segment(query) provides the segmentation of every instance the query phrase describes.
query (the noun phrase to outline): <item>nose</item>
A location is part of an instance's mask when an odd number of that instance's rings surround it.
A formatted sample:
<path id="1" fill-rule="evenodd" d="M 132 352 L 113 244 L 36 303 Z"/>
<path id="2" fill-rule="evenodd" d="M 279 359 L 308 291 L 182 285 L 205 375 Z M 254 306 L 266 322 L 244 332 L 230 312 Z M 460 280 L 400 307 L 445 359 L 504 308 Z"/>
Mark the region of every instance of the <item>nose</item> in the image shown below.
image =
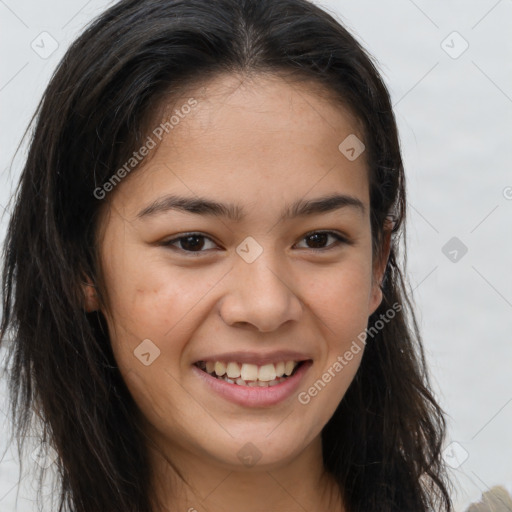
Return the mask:
<path id="1" fill-rule="evenodd" d="M 223 297 L 220 308 L 220 314 L 225 323 L 230 326 L 252 326 L 262 332 L 269 332 L 277 330 L 281 325 L 291 320 L 299 321 L 303 310 L 301 301 L 294 290 L 297 281 L 289 273 L 283 270 L 283 265 L 279 266 L 269 250 L 265 250 L 255 261 L 249 263 L 238 257 L 230 274 L 227 284 L 228 293 Z"/>

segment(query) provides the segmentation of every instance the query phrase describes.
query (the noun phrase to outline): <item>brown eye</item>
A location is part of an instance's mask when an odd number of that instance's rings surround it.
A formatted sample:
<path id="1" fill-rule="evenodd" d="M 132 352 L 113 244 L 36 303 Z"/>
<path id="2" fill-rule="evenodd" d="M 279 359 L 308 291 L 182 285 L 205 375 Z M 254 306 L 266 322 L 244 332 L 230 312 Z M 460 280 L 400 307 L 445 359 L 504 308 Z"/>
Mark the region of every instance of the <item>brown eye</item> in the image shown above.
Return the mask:
<path id="1" fill-rule="evenodd" d="M 197 253 L 199 254 L 207 251 L 201 250 L 204 248 L 206 241 L 210 241 L 215 245 L 212 240 L 205 236 L 199 233 L 189 233 L 161 243 L 162 246 L 170 247 L 179 251 L 189 253 Z"/>
<path id="2" fill-rule="evenodd" d="M 307 248 L 312 249 L 316 249 L 321 250 L 333 248 L 338 246 L 344 243 L 349 243 L 347 239 L 335 232 L 329 231 L 319 231 L 308 234 L 302 240 L 307 240 L 308 246 Z M 326 244 L 330 236 L 337 241 L 326 246 Z"/>
<path id="3" fill-rule="evenodd" d="M 199 256 L 203 253 L 207 253 L 209 249 L 204 246 L 209 242 L 213 244 L 213 248 L 217 246 L 210 238 L 200 233 L 187 233 L 173 239 L 161 242 L 161 245 L 192 256 Z M 330 231 L 317 231 L 306 235 L 301 239 L 307 241 L 307 249 L 319 251 L 323 251 L 336 248 L 342 244 L 351 244 L 349 240 L 336 232 Z M 327 245 L 329 238 L 332 238 L 336 241 Z"/>
<path id="4" fill-rule="evenodd" d="M 307 237 L 308 241 L 313 244 L 313 248 L 323 248 L 328 239 L 330 235 L 326 233 L 316 233 Z"/>
<path id="5" fill-rule="evenodd" d="M 181 248 L 186 249 L 184 250 L 190 251 L 201 250 L 204 245 L 204 237 L 196 235 L 189 235 L 180 239 Z"/>

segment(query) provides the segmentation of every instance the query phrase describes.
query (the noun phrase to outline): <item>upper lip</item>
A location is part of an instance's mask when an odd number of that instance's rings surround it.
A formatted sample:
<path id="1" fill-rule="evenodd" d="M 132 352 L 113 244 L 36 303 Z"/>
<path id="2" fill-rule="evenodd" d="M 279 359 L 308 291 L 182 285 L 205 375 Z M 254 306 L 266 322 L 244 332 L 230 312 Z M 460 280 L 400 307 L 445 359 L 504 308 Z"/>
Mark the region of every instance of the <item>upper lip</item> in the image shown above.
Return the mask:
<path id="1" fill-rule="evenodd" d="M 297 362 L 310 360 L 312 358 L 307 355 L 295 351 L 279 350 L 265 353 L 245 351 L 243 352 L 239 351 L 205 356 L 195 362 L 194 364 L 200 361 L 208 362 L 209 361 L 235 362 L 239 363 L 254 364 L 260 366 L 271 363 L 277 363 L 281 361 L 295 361 Z"/>

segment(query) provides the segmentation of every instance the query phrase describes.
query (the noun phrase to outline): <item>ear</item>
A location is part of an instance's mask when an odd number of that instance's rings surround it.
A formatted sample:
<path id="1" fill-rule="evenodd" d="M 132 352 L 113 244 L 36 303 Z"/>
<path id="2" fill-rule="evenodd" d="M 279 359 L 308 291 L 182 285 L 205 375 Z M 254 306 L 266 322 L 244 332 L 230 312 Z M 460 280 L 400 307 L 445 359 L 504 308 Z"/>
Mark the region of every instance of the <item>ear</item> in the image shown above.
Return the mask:
<path id="1" fill-rule="evenodd" d="M 99 303 L 97 294 L 96 287 L 92 282 L 90 278 L 85 276 L 86 282 L 82 282 L 82 289 L 84 296 L 84 309 L 89 313 L 95 311 L 99 309 Z"/>
<path id="2" fill-rule="evenodd" d="M 374 262 L 373 269 L 373 281 L 370 302 L 370 311 L 369 315 L 373 314 L 380 304 L 381 304 L 383 296 L 381 286 L 389 257 L 390 252 L 391 232 L 394 224 L 390 218 L 386 218 L 384 224 L 382 244 L 380 249 L 380 257 Z"/>

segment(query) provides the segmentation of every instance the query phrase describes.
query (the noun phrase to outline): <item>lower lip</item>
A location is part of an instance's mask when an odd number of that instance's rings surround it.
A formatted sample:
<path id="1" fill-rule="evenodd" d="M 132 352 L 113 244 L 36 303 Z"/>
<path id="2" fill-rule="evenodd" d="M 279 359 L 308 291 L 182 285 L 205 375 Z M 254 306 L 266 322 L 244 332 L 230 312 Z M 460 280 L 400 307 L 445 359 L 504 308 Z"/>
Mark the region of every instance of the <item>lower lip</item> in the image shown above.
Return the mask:
<path id="1" fill-rule="evenodd" d="M 281 383 L 273 386 L 265 387 L 254 386 L 254 387 L 232 384 L 220 379 L 213 377 L 196 366 L 192 365 L 193 371 L 214 391 L 226 399 L 239 405 L 253 407 L 266 407 L 278 404 L 292 395 L 297 389 L 304 376 L 312 364 L 312 361 L 305 361 L 297 370 L 293 375 L 287 378 Z"/>

